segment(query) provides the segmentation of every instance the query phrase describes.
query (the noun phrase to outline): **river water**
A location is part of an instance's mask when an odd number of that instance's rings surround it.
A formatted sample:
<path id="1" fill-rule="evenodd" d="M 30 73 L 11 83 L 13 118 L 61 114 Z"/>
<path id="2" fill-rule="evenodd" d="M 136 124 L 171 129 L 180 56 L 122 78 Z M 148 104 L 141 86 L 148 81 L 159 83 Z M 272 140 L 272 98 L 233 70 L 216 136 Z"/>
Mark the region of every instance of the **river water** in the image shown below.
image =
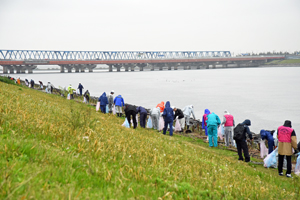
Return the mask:
<path id="1" fill-rule="evenodd" d="M 190 104 L 194 105 L 195 113 L 197 119 L 201 119 L 205 108 L 207 108 L 216 113 L 222 121 L 222 116 L 225 109 L 229 111 L 234 117 L 237 124 L 246 119 L 250 119 L 252 123 L 250 130 L 258 134 L 261 129 L 273 130 L 280 126 L 287 119 L 292 121 L 292 125 L 298 136 L 297 138 L 299 142 L 300 136 L 300 66 L 298 67 L 280 67 L 258 68 L 238 68 L 216 69 L 156 71 L 114 72 L 112 73 L 105 70 L 96 70 L 92 73 L 66 73 L 38 71 L 34 71 L 34 74 L 20 74 L 21 79 L 34 79 L 36 83 L 40 80 L 45 84 L 49 81 L 56 87 L 60 86 L 65 87 L 71 84 L 77 88 L 79 81 L 83 84 L 84 88 L 89 90 L 92 96 L 100 96 L 104 91 L 108 94 L 111 90 L 115 90 L 115 95 L 121 94 L 126 102 L 150 108 L 154 107 L 162 101 L 170 101 L 171 105 L 181 108 Z"/>

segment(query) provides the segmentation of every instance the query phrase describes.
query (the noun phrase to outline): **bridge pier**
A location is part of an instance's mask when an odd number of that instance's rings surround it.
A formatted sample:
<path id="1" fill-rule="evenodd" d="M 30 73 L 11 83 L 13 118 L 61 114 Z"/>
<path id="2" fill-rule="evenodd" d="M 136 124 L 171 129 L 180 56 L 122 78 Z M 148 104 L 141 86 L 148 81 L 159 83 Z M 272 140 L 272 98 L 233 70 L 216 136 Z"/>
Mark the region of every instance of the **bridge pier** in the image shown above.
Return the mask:
<path id="1" fill-rule="evenodd" d="M 88 68 L 89 72 L 93 72 L 93 69 L 97 67 L 97 65 L 95 64 L 89 64 L 85 66 Z"/>
<path id="2" fill-rule="evenodd" d="M 7 74 L 8 73 L 8 69 L 7 66 L 3 66 L 3 74 Z"/>
<path id="3" fill-rule="evenodd" d="M 125 67 L 125 72 L 128 72 L 129 66 L 127 65 L 123 65 L 124 69 Z"/>
<path id="4" fill-rule="evenodd" d="M 14 65 L 13 67 L 12 65 L 8 67 L 9 72 L 10 74 L 14 74 Z"/>
<path id="5" fill-rule="evenodd" d="M 65 72 L 64 69 L 64 65 L 59 65 L 60 67 L 60 73 L 64 73 Z"/>
<path id="6" fill-rule="evenodd" d="M 112 65 L 112 64 L 107 65 L 109 66 L 109 72 L 113 72 Z"/>
<path id="7" fill-rule="evenodd" d="M 155 64 L 154 66 L 154 64 L 150 64 L 150 71 L 154 71 Z"/>

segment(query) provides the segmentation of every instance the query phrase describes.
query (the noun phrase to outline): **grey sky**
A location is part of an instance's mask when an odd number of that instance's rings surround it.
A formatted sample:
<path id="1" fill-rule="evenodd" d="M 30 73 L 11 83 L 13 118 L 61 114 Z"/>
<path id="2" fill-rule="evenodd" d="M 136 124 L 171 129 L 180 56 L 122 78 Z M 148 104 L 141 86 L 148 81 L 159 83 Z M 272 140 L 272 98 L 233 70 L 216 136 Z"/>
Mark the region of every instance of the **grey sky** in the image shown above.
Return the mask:
<path id="1" fill-rule="evenodd" d="M 270 51 L 300 51 L 300 0 L 294 0 L 186 0 L 66 0 L 0 0 L 0 49 L 60 50 L 97 50 L 101 51 L 136 50 L 140 51 L 147 50 L 197 50 L 201 51 L 216 50 L 228 50 L 235 53 Z"/>

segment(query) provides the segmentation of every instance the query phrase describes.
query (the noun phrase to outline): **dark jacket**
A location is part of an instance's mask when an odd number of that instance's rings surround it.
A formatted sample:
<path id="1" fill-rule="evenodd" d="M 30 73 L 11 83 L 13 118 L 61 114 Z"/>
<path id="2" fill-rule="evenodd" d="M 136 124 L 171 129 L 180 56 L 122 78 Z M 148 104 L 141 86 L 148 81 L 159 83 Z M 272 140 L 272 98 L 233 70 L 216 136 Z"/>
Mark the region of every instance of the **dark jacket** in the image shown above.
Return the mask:
<path id="1" fill-rule="evenodd" d="M 129 104 L 125 104 L 125 108 L 124 109 L 126 116 L 129 111 L 134 111 L 136 114 L 137 112 L 136 106 L 131 105 Z"/>
<path id="2" fill-rule="evenodd" d="M 178 115 L 178 119 L 180 119 L 184 118 L 184 114 L 183 114 L 182 110 L 181 110 L 177 108 L 175 112 L 174 119 L 175 121 L 175 119 Z"/>
<path id="3" fill-rule="evenodd" d="M 164 121 L 167 122 L 172 122 L 174 118 L 174 115 L 173 110 L 170 106 L 170 102 L 168 101 L 167 100 L 162 116 L 164 117 Z"/>
<path id="4" fill-rule="evenodd" d="M 99 98 L 98 100 L 100 103 L 100 105 L 107 105 L 108 104 L 108 100 L 106 96 L 106 95 L 105 91 Z"/>
<path id="5" fill-rule="evenodd" d="M 139 107 L 138 106 L 136 110 L 138 114 L 139 112 L 142 113 L 148 114 L 147 113 L 146 109 L 140 106 Z"/>
<path id="6" fill-rule="evenodd" d="M 251 140 L 252 139 L 252 135 L 250 131 L 249 126 L 251 126 L 251 121 L 248 119 L 247 119 L 242 123 L 244 126 L 244 140 L 246 140 L 246 132 Z"/>
<path id="7" fill-rule="evenodd" d="M 80 84 L 79 83 L 78 89 L 81 90 L 85 88 Z"/>

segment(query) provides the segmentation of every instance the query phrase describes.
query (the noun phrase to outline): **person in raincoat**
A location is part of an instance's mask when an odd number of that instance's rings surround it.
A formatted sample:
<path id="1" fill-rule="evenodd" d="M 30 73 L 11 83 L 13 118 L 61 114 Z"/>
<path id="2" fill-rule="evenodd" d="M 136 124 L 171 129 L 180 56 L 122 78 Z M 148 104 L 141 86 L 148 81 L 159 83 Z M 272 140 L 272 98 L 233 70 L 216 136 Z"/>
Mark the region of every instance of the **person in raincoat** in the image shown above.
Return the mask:
<path id="1" fill-rule="evenodd" d="M 86 90 L 83 96 L 86 98 L 86 103 L 88 104 L 89 103 L 90 95 L 89 91 L 87 90 Z"/>
<path id="2" fill-rule="evenodd" d="M 114 96 L 114 90 L 112 90 L 108 97 L 108 103 L 109 113 L 112 113 L 113 112 L 112 108 L 113 110 L 114 99 L 113 94 Z"/>
<path id="3" fill-rule="evenodd" d="M 207 115 L 207 119 L 206 121 L 207 125 L 207 129 L 209 140 L 209 146 L 212 147 L 217 147 L 218 145 L 217 141 L 218 137 L 218 130 L 217 132 L 218 127 L 221 123 L 220 118 L 214 113 L 210 113 L 212 114 Z"/>
<path id="4" fill-rule="evenodd" d="M 159 130 L 159 126 L 160 112 L 160 108 L 155 108 L 157 107 L 153 108 L 150 110 L 150 114 L 152 122 L 153 127 L 155 130 Z"/>
<path id="5" fill-rule="evenodd" d="M 206 121 L 207 119 L 207 115 L 211 114 L 210 113 L 209 109 L 205 109 L 204 114 L 202 118 L 202 129 L 206 130 L 205 131 L 205 135 L 208 136 L 207 129 L 207 125 Z"/>
<path id="6" fill-rule="evenodd" d="M 101 112 L 105 114 L 106 112 L 106 106 L 108 103 L 108 98 L 106 97 L 106 93 L 105 92 L 98 98 L 98 102 L 100 102 L 100 106 Z"/>
<path id="7" fill-rule="evenodd" d="M 74 99 L 73 92 L 74 94 L 75 89 L 71 87 L 73 86 L 70 84 L 67 89 L 69 94 L 70 94 L 70 99 Z"/>
<path id="8" fill-rule="evenodd" d="M 80 95 L 81 97 L 82 95 L 82 91 L 84 88 L 82 84 L 80 82 L 78 86 L 78 87 Z"/>
<path id="9" fill-rule="evenodd" d="M 252 135 L 250 131 L 249 126 L 251 126 L 251 121 L 248 119 L 247 119 L 240 125 L 243 125 L 244 129 L 243 130 L 243 138 L 240 140 L 235 140 L 236 142 L 239 158 L 238 160 L 242 160 L 243 161 L 244 159 L 242 154 L 242 150 L 243 150 L 245 159 L 245 162 L 250 162 L 250 157 L 246 140 L 246 132 L 251 140 L 253 141 Z M 238 125 L 234 128 L 236 129 L 239 125 Z"/>
<path id="10" fill-rule="evenodd" d="M 29 87 L 29 83 L 28 79 L 25 79 L 25 85 Z"/>
<path id="11" fill-rule="evenodd" d="M 232 147 L 234 143 L 233 142 L 233 127 L 235 126 L 234 117 L 226 110 L 225 109 L 224 113 L 222 125 L 224 125 L 225 142 L 225 146 L 227 146 L 228 147 L 231 143 Z"/>
<path id="12" fill-rule="evenodd" d="M 18 77 L 17 82 L 18 86 L 19 85 L 21 84 L 20 79 L 20 77 Z"/>
<path id="13" fill-rule="evenodd" d="M 143 128 L 145 128 L 147 116 L 147 112 L 145 108 L 140 106 L 138 107 L 137 108 L 137 113 L 140 113 L 140 126 Z"/>
<path id="14" fill-rule="evenodd" d="M 30 84 L 31 84 L 31 88 L 34 88 L 35 83 L 33 79 L 31 79 Z"/>
<path id="15" fill-rule="evenodd" d="M 163 130 L 163 133 L 165 136 L 166 132 L 167 129 L 169 124 L 170 129 L 169 134 L 170 132 L 170 136 L 173 136 L 173 123 L 174 115 L 173 110 L 170 105 L 170 103 L 171 102 L 167 101 L 162 115 L 164 118 L 164 122 L 165 122 Z"/>
<path id="16" fill-rule="evenodd" d="M 272 152 L 274 149 L 275 143 L 274 145 L 274 140 L 273 133 L 276 131 L 268 131 L 263 129 L 260 131 L 261 139 L 263 140 L 267 140 L 268 142 L 268 154 L 272 153 Z"/>
<path id="17" fill-rule="evenodd" d="M 135 106 L 129 104 L 125 104 L 124 111 L 125 111 L 125 115 L 130 126 L 131 126 L 131 117 L 132 119 L 134 127 L 134 130 L 137 126 L 137 123 L 136 118 L 137 110 Z"/>
<path id="18" fill-rule="evenodd" d="M 174 107 L 173 109 L 174 113 L 175 111 L 174 120 L 177 119 L 178 119 L 181 129 L 180 133 L 181 132 L 183 132 L 185 124 L 185 118 L 183 113 L 181 109 Z"/>
<path id="19" fill-rule="evenodd" d="M 189 106 L 184 107 L 184 109 L 182 110 L 185 117 L 185 121 L 187 126 L 187 129 L 189 129 L 190 121 L 190 115 L 192 114 L 194 119 L 196 119 L 195 115 L 194 114 L 194 109 L 193 105 L 189 105 Z"/>
<path id="20" fill-rule="evenodd" d="M 122 117 L 122 106 L 123 108 L 125 104 L 124 101 L 123 97 L 120 95 L 119 94 L 116 98 L 115 96 L 114 103 L 116 110 L 116 112 L 118 117 Z"/>
<path id="21" fill-rule="evenodd" d="M 290 120 L 286 120 L 282 126 L 278 127 L 277 131 L 278 141 L 278 172 L 280 176 L 283 176 L 283 167 L 284 155 L 285 157 L 286 155 L 287 165 L 286 177 L 291 178 L 291 172 L 292 168 L 291 159 L 293 153 L 292 151 L 292 147 L 295 151 L 295 153 L 298 153 L 297 146 L 297 139 L 295 131 L 292 128 L 292 124 Z"/>
<path id="22" fill-rule="evenodd" d="M 165 106 L 163 101 L 157 105 L 156 108 L 160 108 L 160 109 L 161 114 L 164 110 Z"/>
<path id="23" fill-rule="evenodd" d="M 43 82 L 41 81 L 39 81 L 40 85 L 40 88 L 43 89 Z"/>

